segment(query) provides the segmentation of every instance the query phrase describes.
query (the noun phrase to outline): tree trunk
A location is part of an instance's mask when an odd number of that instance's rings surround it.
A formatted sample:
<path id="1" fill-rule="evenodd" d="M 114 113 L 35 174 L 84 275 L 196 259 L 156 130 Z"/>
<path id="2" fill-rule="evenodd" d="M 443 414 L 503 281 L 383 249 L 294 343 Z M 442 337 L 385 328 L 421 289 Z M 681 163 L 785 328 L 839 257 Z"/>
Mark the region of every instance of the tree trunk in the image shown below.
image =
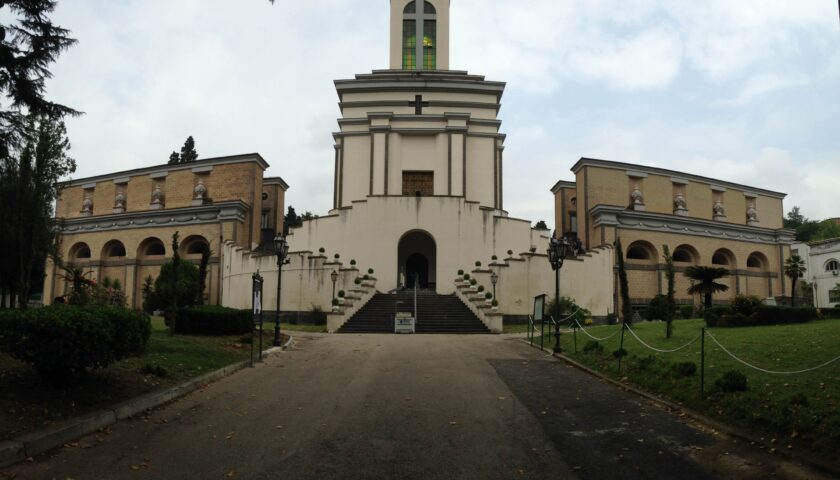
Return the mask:
<path id="1" fill-rule="evenodd" d="M 792 285 L 791 302 L 791 306 L 794 307 L 796 306 L 796 288 L 797 278 L 793 276 L 792 281 Z"/>
<path id="2" fill-rule="evenodd" d="M 711 308 L 712 306 L 712 294 L 711 292 L 707 292 L 704 294 L 705 298 L 705 307 L 707 308 Z"/>

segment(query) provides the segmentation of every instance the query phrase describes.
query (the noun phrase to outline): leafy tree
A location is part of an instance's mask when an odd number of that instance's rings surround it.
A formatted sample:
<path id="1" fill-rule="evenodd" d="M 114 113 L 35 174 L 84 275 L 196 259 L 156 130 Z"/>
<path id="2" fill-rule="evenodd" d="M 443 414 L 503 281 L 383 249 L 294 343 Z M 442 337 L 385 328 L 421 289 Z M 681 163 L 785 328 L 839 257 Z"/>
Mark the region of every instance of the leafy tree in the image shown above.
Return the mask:
<path id="1" fill-rule="evenodd" d="M 805 242 L 813 241 L 820 228 L 820 222 L 808 219 L 801 212 L 800 207 L 794 206 L 783 221 L 783 227 L 790 229 L 794 229 L 796 232 L 796 238 L 798 241 Z"/>
<path id="2" fill-rule="evenodd" d="M 667 245 L 663 245 L 663 255 L 666 265 L 667 292 L 665 306 L 666 307 L 664 320 L 666 324 L 666 338 L 671 339 L 673 332 L 673 321 L 675 316 L 676 308 L 674 297 L 675 293 L 675 270 L 673 262 L 673 258 Z"/>
<path id="3" fill-rule="evenodd" d="M 175 324 L 179 309 L 195 305 L 199 287 L 199 273 L 197 268 L 190 263 L 181 260 L 178 247 L 178 239 L 179 235 L 177 231 L 173 236 L 172 242 L 173 256 L 171 260 L 162 266 L 160 273 L 155 282 L 154 290 L 156 299 L 165 310 L 165 320 L 170 329 L 170 334 L 174 334 Z"/>
<path id="4" fill-rule="evenodd" d="M 198 159 L 198 155 L 195 149 L 195 143 L 193 137 L 189 136 L 186 140 L 184 144 L 181 149 L 180 156 L 180 163 L 190 163 L 195 161 Z"/>
<path id="5" fill-rule="evenodd" d="M 62 186 L 59 180 L 75 171 L 75 161 L 66 154 L 70 148 L 63 122 L 42 118 L 29 117 L 27 130 L 35 133 L 27 139 L 20 150 L 14 149 L 0 161 L 0 229 L 3 233 L 0 240 L 0 281 L 12 295 L 17 297 L 21 308 L 25 308 L 33 283 L 38 284 L 43 281 L 43 267 L 47 257 L 57 251 L 57 236 L 54 225 L 52 205 L 59 196 Z"/>
<path id="6" fill-rule="evenodd" d="M 199 289 L 196 301 L 197 305 L 204 305 L 204 300 L 203 298 L 206 287 L 206 277 L 207 277 L 209 261 L 212 254 L 209 246 L 205 246 L 204 250 L 203 250 L 198 272 L 199 278 Z"/>
<path id="7" fill-rule="evenodd" d="M 825 220 L 817 224 L 816 232 L 812 235 L 811 241 L 817 241 L 831 239 L 840 237 L 840 225 L 834 221 L 830 220 Z"/>
<path id="8" fill-rule="evenodd" d="M 30 121 L 31 116 L 55 122 L 68 115 L 79 115 L 79 112 L 69 107 L 52 102 L 45 98 L 46 80 L 52 77 L 49 68 L 63 51 L 75 44 L 76 40 L 69 37 L 69 31 L 51 23 L 50 16 L 56 8 L 56 0 L 5 0 L 0 3 L 0 70 L 0 95 L 6 98 L 0 107 L 0 159 L 4 159 L 15 150 L 21 149 L 35 137 L 37 126 Z"/>
<path id="9" fill-rule="evenodd" d="M 288 233 L 289 229 L 293 228 L 297 228 L 302 226 L 302 221 L 300 217 L 296 213 L 294 207 L 290 205 L 284 218 L 284 234 Z"/>
<path id="10" fill-rule="evenodd" d="M 805 261 L 798 255 L 794 254 L 789 257 L 785 262 L 784 269 L 785 275 L 789 277 L 792 281 L 791 290 L 791 302 L 792 306 L 796 306 L 796 285 L 798 280 L 803 277 L 806 271 Z"/>
<path id="11" fill-rule="evenodd" d="M 180 162 L 180 157 L 178 153 L 174 151 L 170 154 L 167 164 L 172 165 L 179 164 Z"/>
<path id="12" fill-rule="evenodd" d="M 142 293 L 143 303 L 142 308 L 145 313 L 150 314 L 157 309 L 157 301 L 155 297 L 154 286 L 154 281 L 151 275 L 148 275 L 144 280 L 142 288 Z"/>
<path id="13" fill-rule="evenodd" d="M 628 325 L 632 323 L 633 315 L 632 305 L 630 300 L 629 291 L 628 280 L 625 266 L 625 262 L 623 250 L 620 238 L 616 240 L 616 258 L 618 269 L 620 294 L 622 305 L 621 307 L 623 322 Z"/>
<path id="14" fill-rule="evenodd" d="M 299 217 L 301 221 L 301 226 L 303 221 L 308 221 L 313 220 L 319 218 L 319 216 L 312 213 L 308 211 L 307 210 L 304 214 Z"/>
<path id="15" fill-rule="evenodd" d="M 718 267 L 696 266 L 688 266 L 684 272 L 685 276 L 697 282 L 688 289 L 688 294 L 702 294 L 704 297 L 704 304 L 706 308 L 712 308 L 712 297 L 714 293 L 728 291 L 729 287 L 723 284 L 717 283 L 716 280 L 727 277 L 731 274 L 727 269 Z"/>
<path id="16" fill-rule="evenodd" d="M 539 230 L 548 230 L 548 227 L 545 221 L 543 220 L 539 220 L 534 226 L 533 228 Z"/>

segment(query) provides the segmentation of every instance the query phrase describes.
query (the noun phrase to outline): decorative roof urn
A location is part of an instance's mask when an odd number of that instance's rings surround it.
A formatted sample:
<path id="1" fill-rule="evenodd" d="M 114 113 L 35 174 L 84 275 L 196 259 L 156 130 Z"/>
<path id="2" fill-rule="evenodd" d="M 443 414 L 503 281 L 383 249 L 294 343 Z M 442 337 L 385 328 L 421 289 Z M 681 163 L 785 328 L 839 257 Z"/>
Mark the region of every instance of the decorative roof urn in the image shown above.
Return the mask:
<path id="1" fill-rule="evenodd" d="M 164 202 L 164 196 L 162 191 L 160 185 L 156 185 L 152 193 L 151 201 L 150 205 L 151 209 L 163 209 L 165 205 Z"/>
<path id="2" fill-rule="evenodd" d="M 716 200 L 714 204 L 713 209 L 713 219 L 717 221 L 725 221 L 726 219 L 725 208 L 723 204 L 720 200 Z"/>
<path id="3" fill-rule="evenodd" d="M 631 197 L 632 203 L 631 205 L 633 210 L 640 211 L 645 211 L 645 205 L 643 199 L 643 194 L 640 189 L 639 184 L 636 184 L 633 191 L 632 190 Z"/>
<path id="4" fill-rule="evenodd" d="M 674 214 L 681 216 L 688 216 L 689 212 L 687 208 L 687 203 L 685 198 L 680 192 L 675 196 L 674 203 Z"/>
<path id="5" fill-rule="evenodd" d="M 118 190 L 115 196 L 115 202 L 113 210 L 113 214 L 118 214 L 125 213 L 126 209 L 126 196 L 122 190 Z"/>
<path id="6" fill-rule="evenodd" d="M 82 205 L 81 217 L 87 217 L 92 216 L 93 212 L 93 202 L 90 196 L 85 195 Z"/>
<path id="7" fill-rule="evenodd" d="M 758 226 L 759 224 L 758 216 L 757 211 L 754 204 L 750 204 L 748 208 L 746 213 L 747 219 L 747 225 L 752 226 Z"/>
<path id="8" fill-rule="evenodd" d="M 192 203 L 193 206 L 203 206 L 206 200 L 207 189 L 202 180 L 199 180 L 194 189 L 194 197 Z"/>

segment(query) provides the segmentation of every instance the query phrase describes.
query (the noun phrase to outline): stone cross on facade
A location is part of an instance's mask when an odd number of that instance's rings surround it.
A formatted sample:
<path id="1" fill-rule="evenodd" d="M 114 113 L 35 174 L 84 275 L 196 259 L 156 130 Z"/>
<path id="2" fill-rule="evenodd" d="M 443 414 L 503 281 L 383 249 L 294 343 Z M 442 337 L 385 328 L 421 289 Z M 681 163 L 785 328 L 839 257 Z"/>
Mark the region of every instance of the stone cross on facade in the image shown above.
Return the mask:
<path id="1" fill-rule="evenodd" d="M 423 107 L 427 107 L 430 106 L 430 102 L 422 100 L 422 95 L 416 95 L 414 102 L 409 102 L 409 106 L 415 107 L 415 115 L 422 115 L 423 111 Z"/>

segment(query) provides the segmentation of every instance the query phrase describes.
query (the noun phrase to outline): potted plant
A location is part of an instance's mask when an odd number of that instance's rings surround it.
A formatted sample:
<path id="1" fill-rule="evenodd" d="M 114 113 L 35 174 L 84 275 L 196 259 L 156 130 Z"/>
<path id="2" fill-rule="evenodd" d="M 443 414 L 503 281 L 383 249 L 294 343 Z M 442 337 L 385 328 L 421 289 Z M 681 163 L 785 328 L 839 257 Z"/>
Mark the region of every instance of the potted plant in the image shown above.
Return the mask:
<path id="1" fill-rule="evenodd" d="M 370 279 L 369 275 L 366 274 L 362 277 L 364 278 L 362 279 L 366 281 Z"/>
<path id="2" fill-rule="evenodd" d="M 508 255 L 511 256 L 513 255 L 513 250 L 509 249 L 507 252 Z"/>
<path id="3" fill-rule="evenodd" d="M 368 274 L 371 275 L 375 274 L 374 273 L 374 269 L 370 268 L 368 270 Z"/>
<path id="4" fill-rule="evenodd" d="M 470 279 L 470 275 L 469 273 L 465 273 L 463 276 L 464 280 L 469 281 Z"/>
<path id="5" fill-rule="evenodd" d="M 493 297 L 492 293 L 490 292 L 486 292 L 484 296 L 487 305 L 492 305 Z"/>
<path id="6" fill-rule="evenodd" d="M 340 254 L 336 253 L 335 255 L 334 253 L 334 258 L 336 261 L 339 260 L 340 256 Z"/>
<path id="7" fill-rule="evenodd" d="M 494 262 L 498 260 L 498 259 L 497 255 L 493 254 L 491 258 Z"/>
<path id="8" fill-rule="evenodd" d="M 493 299 L 491 303 L 491 310 L 494 312 L 498 311 L 498 301 L 495 299 Z"/>
<path id="9" fill-rule="evenodd" d="M 355 285 L 361 285 L 362 281 L 363 280 L 359 277 L 356 277 L 354 281 Z"/>
<path id="10" fill-rule="evenodd" d="M 325 248 L 324 247 L 320 247 L 319 250 L 319 252 L 322 256 L 325 252 Z"/>
<path id="11" fill-rule="evenodd" d="M 478 268 L 480 268 L 482 264 L 480 261 L 476 261 L 475 263 L 475 267 Z"/>
<path id="12" fill-rule="evenodd" d="M 351 266 L 355 267 L 357 263 L 355 259 L 351 259 L 350 264 Z"/>
<path id="13" fill-rule="evenodd" d="M 480 292 L 484 292 L 485 288 L 483 285 L 479 285 L 477 288 L 477 291 Z"/>
<path id="14" fill-rule="evenodd" d="M 341 299 L 344 299 L 346 295 L 346 292 L 344 290 L 340 290 L 338 293 L 338 297 Z"/>
<path id="15" fill-rule="evenodd" d="M 537 247 L 535 246 L 531 246 L 529 250 L 530 250 L 531 253 L 535 253 L 537 249 Z"/>
<path id="16" fill-rule="evenodd" d="M 471 286 L 473 286 L 473 287 L 477 284 L 477 280 L 475 278 L 471 278 L 469 281 Z"/>
<path id="17" fill-rule="evenodd" d="M 338 312 L 340 309 L 339 304 L 339 300 L 338 298 L 334 298 L 332 301 L 332 311 L 334 312 Z"/>

